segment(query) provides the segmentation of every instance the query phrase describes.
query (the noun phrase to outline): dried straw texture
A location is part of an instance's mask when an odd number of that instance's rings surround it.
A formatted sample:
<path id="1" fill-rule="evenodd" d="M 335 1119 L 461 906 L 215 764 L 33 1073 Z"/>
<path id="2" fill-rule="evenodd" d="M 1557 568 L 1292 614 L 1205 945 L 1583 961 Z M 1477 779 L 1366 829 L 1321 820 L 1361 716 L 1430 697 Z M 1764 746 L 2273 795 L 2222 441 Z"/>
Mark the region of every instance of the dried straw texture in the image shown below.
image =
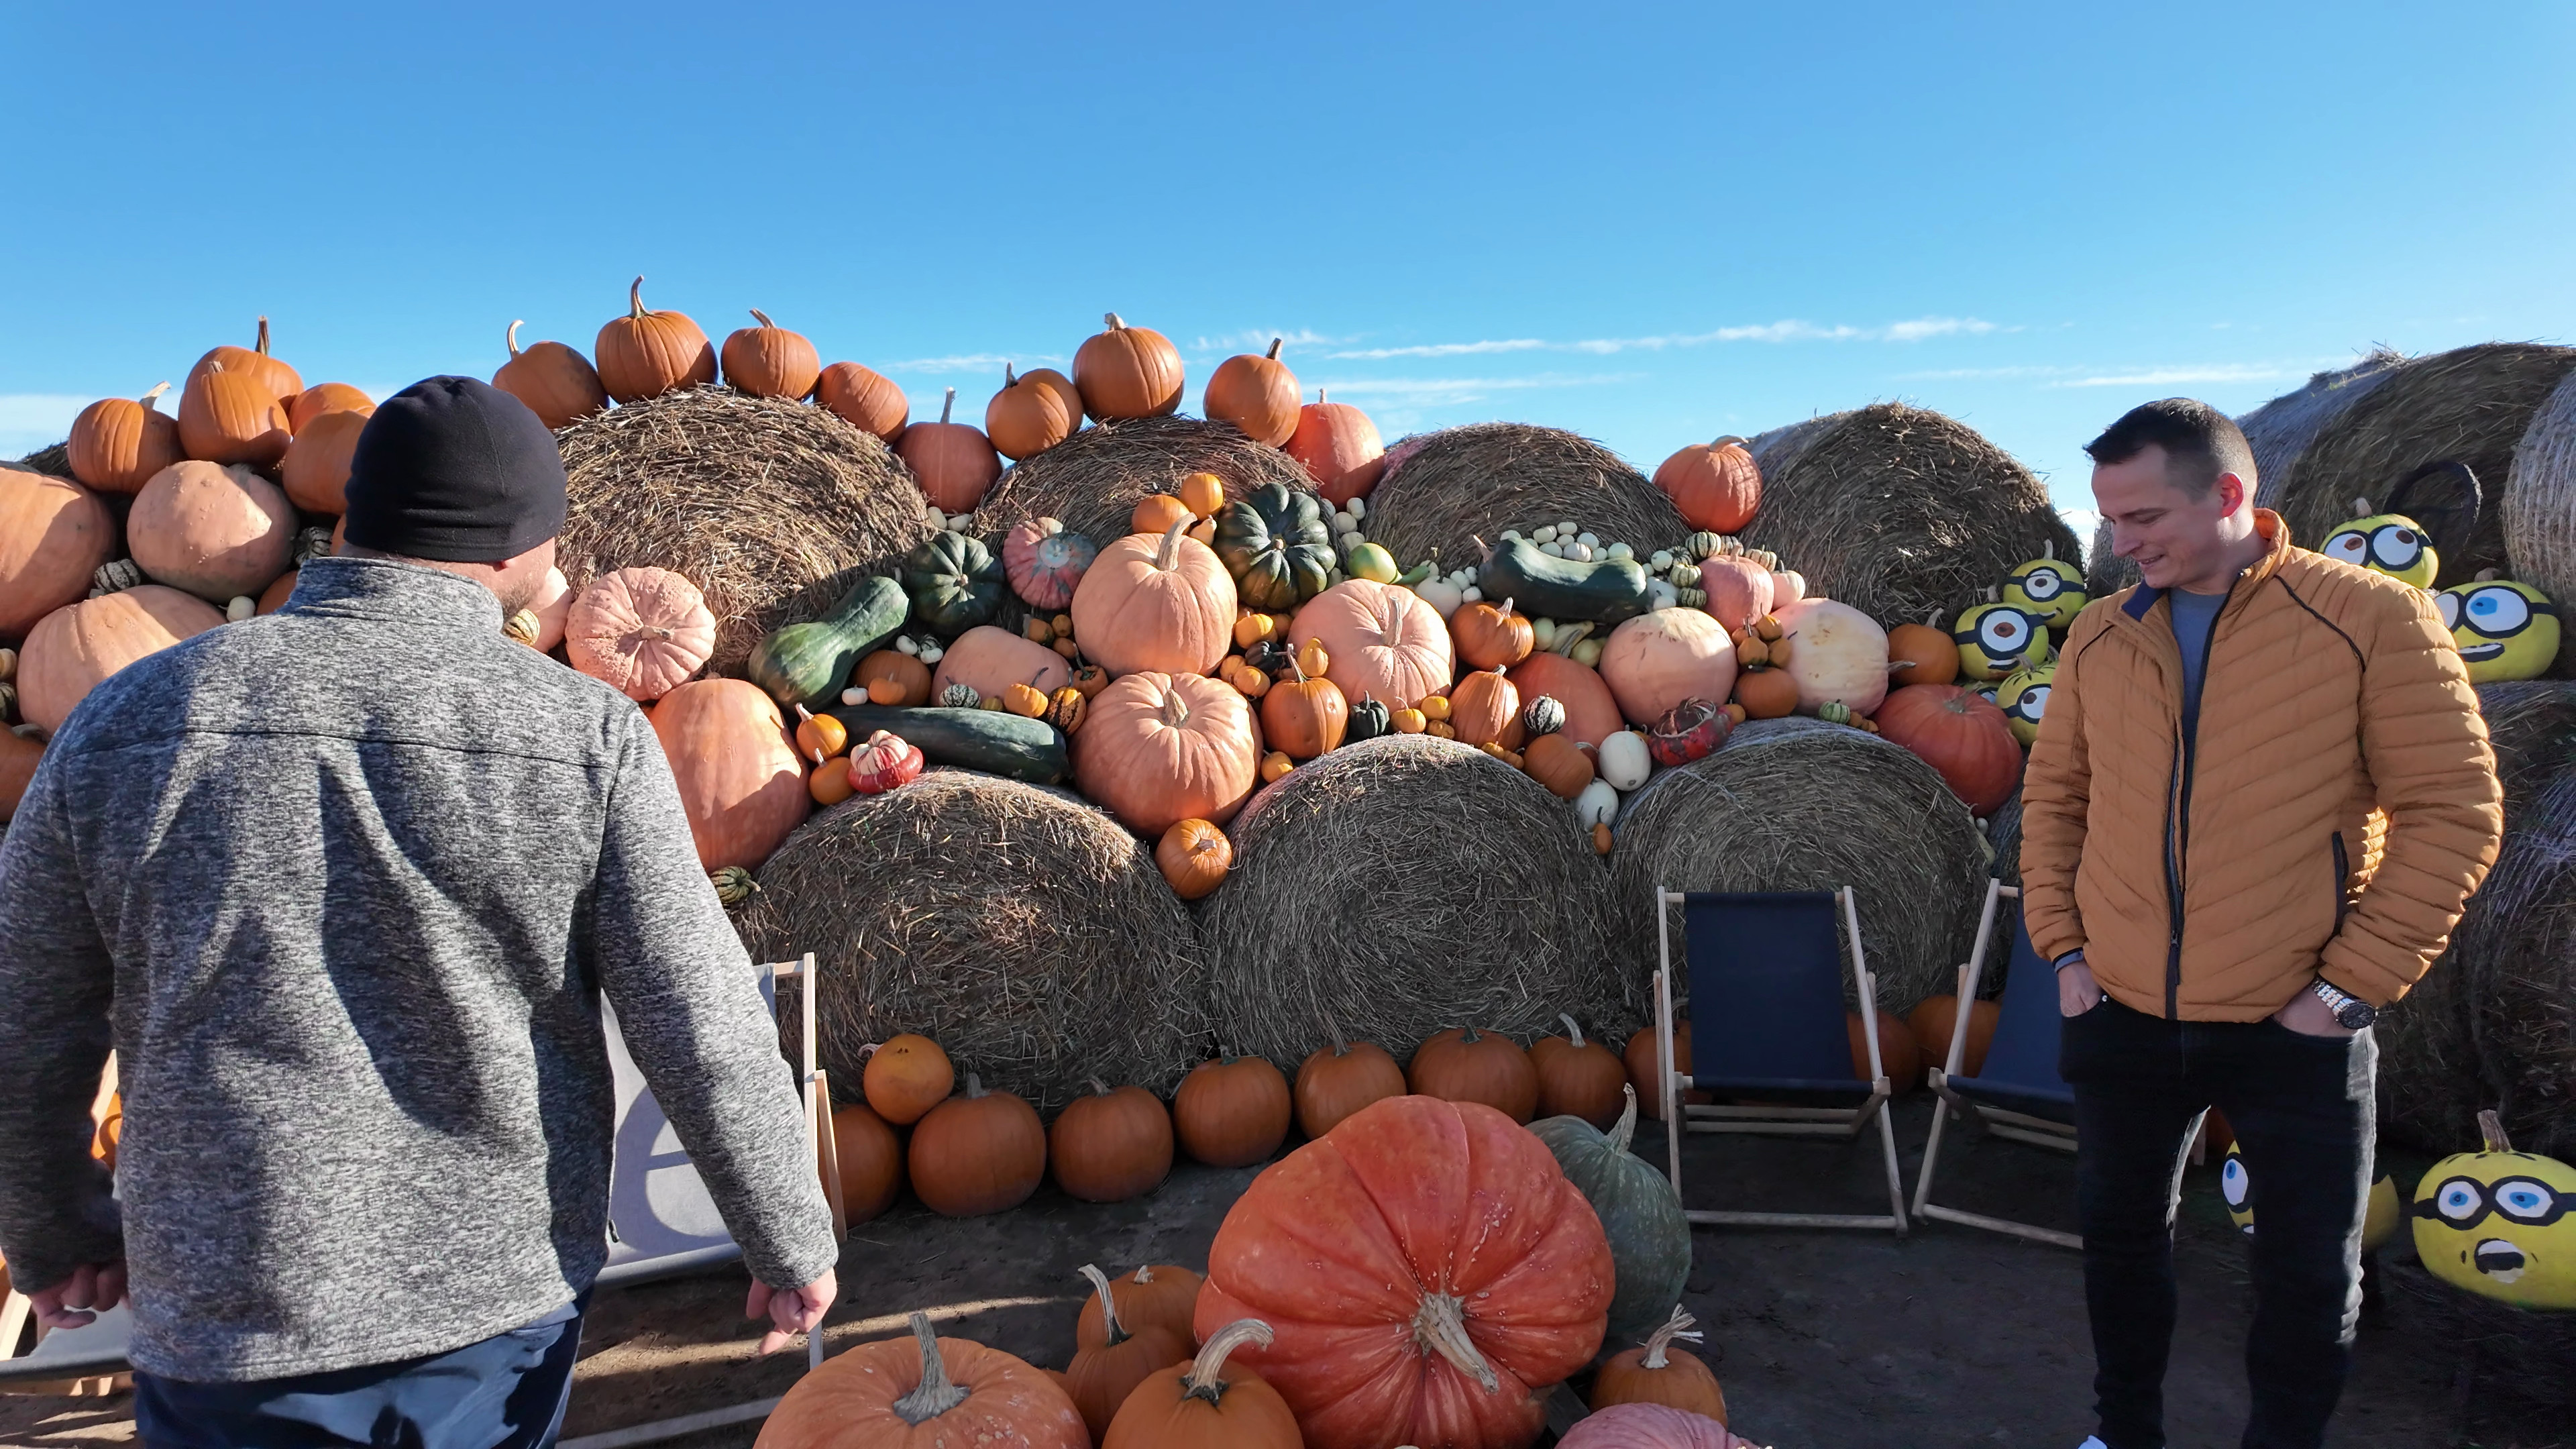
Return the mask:
<path id="1" fill-rule="evenodd" d="M 2505 791 L 2506 830 L 2497 862 L 2455 933 L 2454 956 L 2467 967 L 2469 1038 L 2510 1137 L 2526 1150 L 2576 1162 L 2576 683 L 2537 682 L 2489 684 L 2480 691 Z"/>
<path id="2" fill-rule="evenodd" d="M 2462 962 L 2455 932 L 2454 944 L 2406 995 L 2382 1011 L 2374 1029 L 2379 1055 L 2376 1083 L 2379 1131 L 2386 1140 L 2422 1151 L 2448 1154 L 2478 1140 L 2476 1112 L 2493 1104 L 2474 1053 L 2467 1020 L 2468 967 Z"/>
<path id="3" fill-rule="evenodd" d="M 2514 577 L 2537 586 L 2554 599 L 2576 609 L 2576 373 L 2570 373 L 2535 413 L 2516 447 L 2503 500 L 2503 526 Z M 2562 648 L 2558 671 L 2562 676 L 2576 672 L 2576 648 Z"/>
<path id="4" fill-rule="evenodd" d="M 2418 466 L 2437 461 L 2463 462 L 2476 474 L 2486 497 L 2477 524 L 2467 539 L 2434 538 L 2442 559 L 2440 587 L 2470 579 L 2480 568 L 2506 568 L 2504 514 L 2498 495 L 2507 483 L 2513 452 L 2540 408 L 2576 364 L 2576 348 L 2493 342 L 2406 361 L 2323 429 L 2289 469 L 2276 505 L 2299 543 L 2313 547 L 2351 514 L 2355 497 L 2367 497 L 2377 506 Z"/>
<path id="5" fill-rule="evenodd" d="M 1636 954 L 1615 954 L 1616 914 L 1608 877 L 1568 806 L 1518 771 L 1466 746 L 1422 736 L 1387 736 L 1333 750 L 1260 792 L 1231 826 L 1235 857 L 1230 879 L 1199 908 L 1220 1044 L 1290 1067 L 1334 1039 L 1375 1042 L 1401 1059 L 1437 1030 L 1470 1024 L 1527 1042 L 1560 1029 L 1557 1013 L 1572 1013 L 1588 1032 L 1619 1042 L 1648 1019 L 1645 969 Z"/>
<path id="6" fill-rule="evenodd" d="M 1879 1006 L 1903 1014 L 1927 996 L 1955 990 L 1957 968 L 1970 954 L 1988 872 L 1986 843 L 1973 818 L 1927 763 L 1901 747 L 1857 729 L 1799 717 L 1744 725 L 1717 752 L 1690 765 L 1660 772 L 1625 803 L 1611 870 L 1629 934 L 1626 959 L 1652 961 L 1656 924 L 1646 908 L 1654 888 L 1700 892 L 1799 891 L 1854 887 L 1869 966 L 1879 979 Z"/>
<path id="7" fill-rule="evenodd" d="M 1390 466 L 1367 497 L 1362 530 L 1408 567 L 1430 559 L 1435 548 L 1443 569 L 1474 566 L 1505 528 L 1527 533 L 1538 527 L 1570 520 L 1605 542 L 1628 542 L 1640 557 L 1680 543 L 1692 530 L 1663 492 L 1622 458 L 1590 439 L 1559 429 L 1499 422 L 1463 426 L 1405 438 L 1389 451 Z"/>
<path id="8" fill-rule="evenodd" d="M 760 888 L 737 923 L 757 959 L 785 959 L 812 950 L 824 977 L 818 1006 L 820 1056 L 837 1080 L 855 1084 L 863 1067 L 862 1046 L 905 1030 L 937 1039 L 960 1067 L 1051 1112 L 1073 1099 L 1089 1076 L 1167 1093 L 1207 1046 L 1205 961 L 1187 913 L 1155 868 L 1150 847 L 1071 794 L 961 771 L 933 770 L 901 789 L 851 800 L 816 816 L 787 840 L 759 871 Z"/>
<path id="9" fill-rule="evenodd" d="M 2448 1360 L 2454 1381 L 2466 1369 L 2465 1393 L 2456 1400 L 2464 1409 L 2475 1405 L 2482 1434 L 2475 1442 L 2564 1443 L 2565 1414 L 2576 1410 L 2576 1313 L 2528 1310 L 2465 1291 L 2435 1277 L 2411 1256 L 2393 1261 L 2384 1255 L 2377 1269 L 2385 1273 L 2397 1325 L 2410 1343 L 2432 1345 Z M 2552 1415 L 2548 1424 L 2534 1423 L 2535 1437 L 2526 1441 L 2509 1433 L 2498 1437 L 2489 1418 L 2499 1409 Z M 2471 1443 L 2465 1422 L 2454 1443 Z M 2515 1137 L 2517 1149 L 2534 1150 Z"/>
<path id="10" fill-rule="evenodd" d="M 2256 464 L 2258 505 L 2276 508 L 2297 459 L 2323 430 L 2388 378 L 2407 359 L 2394 350 L 2378 346 L 2349 367 L 2316 372 L 2302 388 L 2274 398 L 2236 420 L 2251 446 Z"/>
<path id="11" fill-rule="evenodd" d="M 1993 853 L 1988 872 L 2008 885 L 2017 887 L 2021 884 L 2019 861 L 2023 799 L 2019 788 L 1988 818 L 1986 836 Z"/>
<path id="12" fill-rule="evenodd" d="M 824 614 L 862 575 L 893 572 L 903 556 L 931 535 L 924 499 L 908 470 L 887 445 L 822 408 L 708 386 L 618 407 L 569 425 L 557 435 L 569 477 L 569 513 L 559 546 L 560 566 L 576 589 L 598 574 L 629 566 L 657 566 L 678 572 L 700 588 L 718 624 L 711 673 L 739 673 L 753 644 L 777 626 Z"/>
<path id="13" fill-rule="evenodd" d="M 2044 486 L 2023 466 L 1967 426 L 1938 413 L 1897 404 L 1877 404 L 1767 432 L 1752 443 L 1763 478 L 1762 507 L 1741 537 L 1747 547 L 1773 550 L 1807 578 L 1811 592 L 1852 605 L 1884 623 L 1920 619 L 1933 608 L 1953 615 L 2001 581 L 2011 568 L 2051 548 L 2060 559 L 2080 559 L 2080 542 L 2054 510 Z"/>
<path id="14" fill-rule="evenodd" d="M 69 464 L 67 439 L 28 455 L 16 465 L 25 470 L 62 478 L 70 478 L 74 476 Z"/>
<path id="15" fill-rule="evenodd" d="M 1010 467 L 974 512 L 974 532 L 996 546 L 1009 529 L 1030 518 L 1052 516 L 1101 547 L 1126 534 L 1135 505 L 1149 495 L 1175 491 L 1183 478 L 1203 471 L 1219 477 L 1229 498 L 1273 482 L 1312 493 L 1314 481 L 1283 451 L 1252 441 L 1230 424 L 1175 416 L 1104 423 L 1081 430 L 1068 439 Z"/>

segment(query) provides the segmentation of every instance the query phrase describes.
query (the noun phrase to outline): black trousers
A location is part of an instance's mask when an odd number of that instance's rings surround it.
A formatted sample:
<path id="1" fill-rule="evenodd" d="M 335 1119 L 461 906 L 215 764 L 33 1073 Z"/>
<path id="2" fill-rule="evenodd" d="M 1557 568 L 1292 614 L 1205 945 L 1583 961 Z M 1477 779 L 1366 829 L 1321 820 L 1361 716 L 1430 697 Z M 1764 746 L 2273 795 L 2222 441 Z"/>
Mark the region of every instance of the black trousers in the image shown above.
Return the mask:
<path id="1" fill-rule="evenodd" d="M 2346 1377 L 2359 1305 L 2360 1239 L 2373 1156 L 2375 1047 L 2370 1030 L 2345 1038 L 2306 1037 L 2269 1020 L 2235 1023 L 2174 1021 L 2136 1011 L 2106 997 L 2095 1010 L 2063 1022 L 2060 1071 L 2074 1091 L 2078 1149 L 2077 1182 L 2088 1308 L 2096 1354 L 2097 1434 L 2109 1449 L 2163 1449 L 2162 1386 L 2177 1318 L 2172 1229 L 2187 1148 L 2201 1117 L 2211 1105 L 2223 1111 L 2241 1146 L 2253 1195 L 2252 1278 L 2256 1303 L 2246 1349 L 2251 1405 L 2243 1449 L 2317 1449 Z"/>

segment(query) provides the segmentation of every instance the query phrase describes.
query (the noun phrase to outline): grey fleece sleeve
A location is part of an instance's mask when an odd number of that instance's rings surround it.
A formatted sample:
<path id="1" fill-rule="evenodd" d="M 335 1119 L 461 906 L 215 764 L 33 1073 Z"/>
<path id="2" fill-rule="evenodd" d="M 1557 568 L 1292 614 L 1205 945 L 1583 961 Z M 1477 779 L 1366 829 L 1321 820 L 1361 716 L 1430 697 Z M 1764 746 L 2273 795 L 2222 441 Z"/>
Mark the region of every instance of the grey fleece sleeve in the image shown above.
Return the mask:
<path id="1" fill-rule="evenodd" d="M 838 1255 L 814 1157 L 808 1150 L 799 1095 L 744 951 L 696 857 L 672 772 L 642 715 L 630 713 L 609 800 L 589 930 L 594 968 L 634 1060 L 678 1134 L 757 1280 L 778 1288 L 801 1287 L 834 1266 Z"/>
<path id="2" fill-rule="evenodd" d="M 93 1131 L 89 1113 L 111 1044 L 112 968 L 75 863 L 65 812 L 62 751 L 44 760 L 0 846 L 0 1251 L 20 1292 L 52 1287 L 83 1263 L 107 1262 L 123 1256 L 122 1236 L 108 1173 L 90 1154 Z"/>

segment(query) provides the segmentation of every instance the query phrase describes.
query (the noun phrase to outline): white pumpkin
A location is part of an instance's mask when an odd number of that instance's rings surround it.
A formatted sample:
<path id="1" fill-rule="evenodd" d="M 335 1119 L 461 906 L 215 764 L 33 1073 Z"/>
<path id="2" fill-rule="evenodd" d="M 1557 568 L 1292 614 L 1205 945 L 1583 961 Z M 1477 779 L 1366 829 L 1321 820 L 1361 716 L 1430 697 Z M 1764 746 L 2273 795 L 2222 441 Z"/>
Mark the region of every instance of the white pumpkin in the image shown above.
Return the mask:
<path id="1" fill-rule="evenodd" d="M 1859 714 L 1873 714 L 1885 697 L 1888 686 L 1888 648 L 1886 631 L 1857 608 L 1828 599 L 1806 599 L 1774 610 L 1774 616 L 1794 646 L 1786 670 L 1799 687 L 1799 712 L 1812 715 L 1822 704 L 1840 702 Z"/>
<path id="2" fill-rule="evenodd" d="M 1464 602 L 1464 589 L 1448 579 L 1432 579 L 1414 586 L 1414 592 L 1433 608 L 1444 620 L 1450 618 Z"/>
<path id="3" fill-rule="evenodd" d="M 1651 772 L 1651 757 L 1644 737 L 1632 730 L 1620 730 L 1607 735 L 1597 749 L 1598 782 L 1605 782 L 1619 791 L 1631 791 L 1643 785 Z"/>

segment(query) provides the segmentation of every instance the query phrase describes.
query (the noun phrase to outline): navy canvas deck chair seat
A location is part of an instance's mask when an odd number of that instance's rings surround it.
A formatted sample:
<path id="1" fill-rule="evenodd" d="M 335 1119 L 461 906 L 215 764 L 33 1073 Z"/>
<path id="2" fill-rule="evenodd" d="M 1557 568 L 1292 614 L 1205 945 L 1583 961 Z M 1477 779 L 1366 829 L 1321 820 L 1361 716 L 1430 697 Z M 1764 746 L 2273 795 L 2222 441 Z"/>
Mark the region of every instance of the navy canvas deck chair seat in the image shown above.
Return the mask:
<path id="1" fill-rule="evenodd" d="M 1955 1114 L 1999 1136 L 2067 1152 L 2075 1150 L 2072 1092 L 2057 1072 L 2061 1016 L 2055 971 L 2035 953 L 2023 923 L 2018 888 L 1990 880 L 1972 957 L 1961 970 L 1958 1000 L 1974 1001 L 1991 946 L 2001 898 L 2011 897 L 2012 951 L 1990 1047 L 1975 1077 L 1963 1072 L 1971 1013 L 1961 1009 L 1941 1064 L 1929 1070 L 1929 1084 L 1941 1099 L 1918 1179 L 1912 1210 L 1920 1216 L 2079 1249 L 2082 1241 L 2075 1235 L 1931 1203 L 1930 1199 L 1947 1121 Z"/>
<path id="2" fill-rule="evenodd" d="M 1907 1215 L 1887 1105 L 1892 1095 L 1877 1037 L 1875 981 L 1867 966 L 1853 891 L 1848 886 L 1831 891 L 1745 894 L 1680 893 L 1657 888 L 1654 902 L 1661 956 L 1655 984 L 1662 1112 L 1667 1126 L 1670 1175 L 1677 1192 L 1682 1188 L 1681 1143 L 1684 1131 L 1857 1138 L 1876 1120 L 1889 1188 L 1890 1212 L 1884 1215 L 1689 1211 L 1693 1224 L 1839 1227 L 1907 1231 Z M 1684 911 L 1693 1071 L 1674 1071 L 1675 975 L 1668 907 Z M 1842 982 L 1845 944 L 1873 1074 L 1866 1080 L 1853 1071 Z M 1723 1099 L 1723 1105 L 1684 1104 L 1684 1090 L 1704 1091 Z"/>

